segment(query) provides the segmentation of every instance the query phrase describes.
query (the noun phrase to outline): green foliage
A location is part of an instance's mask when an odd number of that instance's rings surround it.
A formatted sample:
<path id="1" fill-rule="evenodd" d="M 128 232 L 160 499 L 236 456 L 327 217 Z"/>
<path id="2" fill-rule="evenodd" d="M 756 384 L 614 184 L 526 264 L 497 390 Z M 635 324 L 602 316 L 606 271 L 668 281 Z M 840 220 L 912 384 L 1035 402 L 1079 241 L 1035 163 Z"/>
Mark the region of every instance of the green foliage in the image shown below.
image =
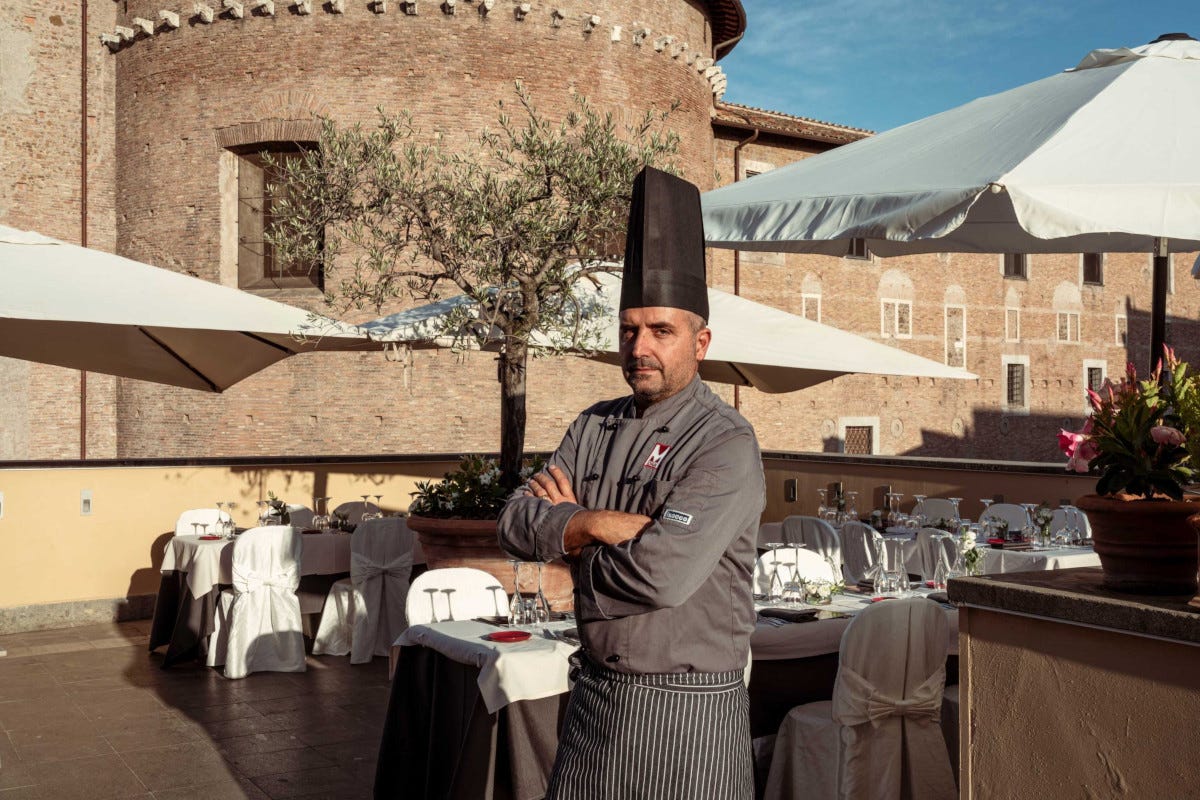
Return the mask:
<path id="1" fill-rule="evenodd" d="M 409 514 L 434 518 L 493 519 L 498 516 L 510 492 L 501 483 L 501 472 L 495 460 L 479 455 L 466 455 L 461 460 L 459 469 L 445 474 L 443 480 L 436 482 L 425 481 L 416 483 L 417 491 L 413 492 L 414 500 L 409 509 Z M 535 456 L 521 470 L 520 477 L 524 481 L 542 468 L 544 460 Z"/>

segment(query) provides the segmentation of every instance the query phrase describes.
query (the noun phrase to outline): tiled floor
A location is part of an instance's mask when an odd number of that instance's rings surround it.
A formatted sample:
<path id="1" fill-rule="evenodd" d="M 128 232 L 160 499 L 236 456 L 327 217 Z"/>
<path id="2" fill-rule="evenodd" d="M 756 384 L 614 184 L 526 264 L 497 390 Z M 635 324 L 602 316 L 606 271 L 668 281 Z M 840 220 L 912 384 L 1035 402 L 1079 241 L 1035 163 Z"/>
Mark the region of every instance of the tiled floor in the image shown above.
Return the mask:
<path id="1" fill-rule="evenodd" d="M 242 680 L 225 680 L 217 671 L 192 664 L 160 670 L 161 656 L 146 653 L 148 621 L 0 636 L 0 691 L 0 800 L 137 798 L 222 800 L 238 798 L 369 798 L 388 695 L 387 666 L 385 658 L 351 667 L 348 657 L 309 657 L 305 674 L 255 673 Z"/>

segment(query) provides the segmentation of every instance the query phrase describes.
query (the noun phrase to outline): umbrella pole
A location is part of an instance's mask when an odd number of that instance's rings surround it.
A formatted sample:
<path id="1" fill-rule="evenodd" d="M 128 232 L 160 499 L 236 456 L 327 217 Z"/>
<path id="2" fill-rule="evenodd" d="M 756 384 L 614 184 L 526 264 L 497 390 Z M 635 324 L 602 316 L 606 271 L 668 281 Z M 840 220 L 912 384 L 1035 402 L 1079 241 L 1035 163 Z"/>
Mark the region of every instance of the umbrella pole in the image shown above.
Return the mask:
<path id="1" fill-rule="evenodd" d="M 1158 361 L 1162 357 L 1165 340 L 1166 305 L 1169 271 L 1169 259 L 1167 238 L 1157 237 L 1154 242 L 1152 289 L 1151 338 L 1150 348 L 1149 370 L 1153 371 Z"/>

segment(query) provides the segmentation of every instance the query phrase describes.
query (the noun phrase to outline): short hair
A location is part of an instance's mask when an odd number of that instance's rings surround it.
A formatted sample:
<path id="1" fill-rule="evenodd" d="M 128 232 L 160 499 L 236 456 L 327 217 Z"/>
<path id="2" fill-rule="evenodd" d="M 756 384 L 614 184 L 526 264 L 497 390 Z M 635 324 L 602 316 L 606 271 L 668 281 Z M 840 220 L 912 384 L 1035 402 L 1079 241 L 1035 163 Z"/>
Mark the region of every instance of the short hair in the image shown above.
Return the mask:
<path id="1" fill-rule="evenodd" d="M 686 315 L 687 317 L 687 322 L 692 334 L 696 335 L 707 327 L 707 320 L 698 314 L 689 311 Z"/>

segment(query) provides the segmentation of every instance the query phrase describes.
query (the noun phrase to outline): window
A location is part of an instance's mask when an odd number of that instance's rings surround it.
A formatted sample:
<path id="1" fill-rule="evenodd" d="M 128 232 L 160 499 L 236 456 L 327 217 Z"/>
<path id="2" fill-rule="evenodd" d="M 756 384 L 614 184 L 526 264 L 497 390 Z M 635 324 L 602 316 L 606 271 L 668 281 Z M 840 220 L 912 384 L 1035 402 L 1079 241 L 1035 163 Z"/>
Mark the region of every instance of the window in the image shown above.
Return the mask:
<path id="1" fill-rule="evenodd" d="M 1028 279 L 1028 258 L 1027 254 L 1017 253 L 1008 253 L 1003 255 L 1003 274 L 1005 278 L 1015 278 Z"/>
<path id="2" fill-rule="evenodd" d="M 1030 389 L 1031 385 L 1028 356 L 1001 356 L 1002 370 L 1002 390 L 1000 400 L 1001 405 L 1005 413 L 1028 414 L 1030 405 Z"/>
<path id="3" fill-rule="evenodd" d="M 320 264 L 282 263 L 276 256 L 275 249 L 266 239 L 265 234 L 274 222 L 273 208 L 285 189 L 283 168 L 287 162 L 301 158 L 307 147 L 288 143 L 271 143 L 248 146 L 237 153 L 237 243 L 238 286 L 243 289 L 280 288 L 323 288 Z M 275 164 L 267 163 L 268 154 Z"/>
<path id="4" fill-rule="evenodd" d="M 1061 311 L 1057 313 L 1057 340 L 1060 342 L 1069 342 L 1078 343 L 1080 339 L 1080 314 L 1077 312 L 1069 312 Z"/>
<path id="5" fill-rule="evenodd" d="M 802 316 L 807 319 L 817 322 L 821 322 L 821 295 L 817 294 L 801 294 L 802 304 Z"/>
<path id="6" fill-rule="evenodd" d="M 886 338 L 912 338 L 912 324 L 911 319 L 912 309 L 911 302 L 902 300 L 890 299 L 882 299 L 881 304 L 881 337 Z"/>
<path id="7" fill-rule="evenodd" d="M 1082 282 L 1086 284 L 1103 285 L 1103 265 L 1104 257 L 1102 253 L 1085 253 L 1082 257 Z"/>
<path id="8" fill-rule="evenodd" d="M 1104 379 L 1104 369 L 1101 367 L 1087 367 L 1085 371 L 1087 388 L 1093 391 L 1098 391 L 1103 387 Z"/>
<path id="9" fill-rule="evenodd" d="M 1005 341 L 1016 342 L 1020 340 L 1020 309 L 1010 307 L 1005 309 Z"/>
<path id="10" fill-rule="evenodd" d="M 1099 392 L 1105 383 L 1107 367 L 1106 361 L 1102 360 L 1084 359 L 1083 364 L 1083 384 L 1085 388 L 1092 391 Z M 1084 414 L 1092 414 L 1092 409 L 1085 392 L 1083 392 Z"/>
<path id="11" fill-rule="evenodd" d="M 845 430 L 844 446 L 843 451 L 848 454 L 861 454 L 868 455 L 873 453 L 873 431 L 871 426 L 847 426 Z"/>
<path id="12" fill-rule="evenodd" d="M 1118 314 L 1115 318 L 1115 343 L 1119 346 L 1126 347 L 1128 343 L 1127 316 Z"/>
<path id="13" fill-rule="evenodd" d="M 945 362 L 949 367 L 966 367 L 966 308 L 959 306 L 945 306 Z"/>
<path id="14" fill-rule="evenodd" d="M 849 243 L 846 258 L 864 260 L 868 260 L 871 256 L 865 238 L 852 238 Z"/>

